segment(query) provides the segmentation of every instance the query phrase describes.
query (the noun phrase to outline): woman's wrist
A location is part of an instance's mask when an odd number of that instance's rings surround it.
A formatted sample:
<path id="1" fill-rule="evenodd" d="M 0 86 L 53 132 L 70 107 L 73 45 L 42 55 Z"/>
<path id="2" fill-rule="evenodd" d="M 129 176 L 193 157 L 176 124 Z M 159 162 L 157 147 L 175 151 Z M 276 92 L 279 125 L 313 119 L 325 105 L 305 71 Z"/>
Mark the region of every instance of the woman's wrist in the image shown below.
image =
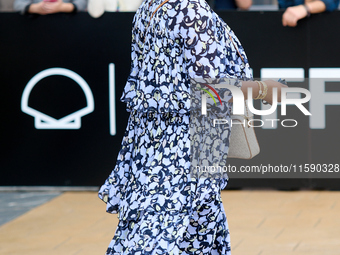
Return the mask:
<path id="1" fill-rule="evenodd" d="M 254 99 L 255 98 L 259 95 L 259 90 L 260 90 L 258 85 L 256 81 L 244 81 L 243 80 L 241 89 L 244 95 L 245 95 L 245 99 L 249 99 L 250 98 Z M 252 89 L 252 95 L 248 95 L 248 88 L 251 87 Z"/>

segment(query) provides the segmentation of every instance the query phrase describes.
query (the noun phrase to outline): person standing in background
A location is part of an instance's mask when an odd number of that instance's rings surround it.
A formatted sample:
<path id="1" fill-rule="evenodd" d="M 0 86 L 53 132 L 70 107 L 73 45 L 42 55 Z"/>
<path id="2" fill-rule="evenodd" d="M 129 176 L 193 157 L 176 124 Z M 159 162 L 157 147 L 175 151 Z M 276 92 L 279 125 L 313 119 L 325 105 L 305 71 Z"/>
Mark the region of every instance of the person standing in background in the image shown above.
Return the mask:
<path id="1" fill-rule="evenodd" d="M 86 6 L 87 0 L 42 0 L 44 1 L 38 0 L 15 0 L 13 6 L 15 11 L 20 11 L 21 14 L 37 14 L 44 15 L 56 13 L 74 13 L 78 11 L 86 11 Z"/>
<path id="2" fill-rule="evenodd" d="M 278 0 L 279 8 L 282 9 L 287 8 L 282 17 L 282 22 L 283 26 L 288 26 L 293 27 L 297 26 L 298 20 L 308 17 L 312 14 L 321 13 L 327 11 L 333 11 L 338 8 L 339 4 L 339 0 L 282 0 Z"/>

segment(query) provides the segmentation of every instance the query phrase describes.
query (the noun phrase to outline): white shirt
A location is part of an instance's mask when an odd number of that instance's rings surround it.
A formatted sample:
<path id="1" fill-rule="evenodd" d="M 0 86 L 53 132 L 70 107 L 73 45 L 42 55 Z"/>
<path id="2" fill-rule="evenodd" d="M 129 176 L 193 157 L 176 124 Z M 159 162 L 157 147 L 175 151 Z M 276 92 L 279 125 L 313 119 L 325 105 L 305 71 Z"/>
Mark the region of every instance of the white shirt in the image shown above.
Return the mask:
<path id="1" fill-rule="evenodd" d="M 117 12 L 119 7 L 119 11 L 128 12 L 133 12 L 137 10 L 141 4 L 143 0 L 89 0 L 88 3 L 88 11 L 91 16 L 95 18 L 96 18 L 100 17 L 105 11 L 111 12 Z"/>

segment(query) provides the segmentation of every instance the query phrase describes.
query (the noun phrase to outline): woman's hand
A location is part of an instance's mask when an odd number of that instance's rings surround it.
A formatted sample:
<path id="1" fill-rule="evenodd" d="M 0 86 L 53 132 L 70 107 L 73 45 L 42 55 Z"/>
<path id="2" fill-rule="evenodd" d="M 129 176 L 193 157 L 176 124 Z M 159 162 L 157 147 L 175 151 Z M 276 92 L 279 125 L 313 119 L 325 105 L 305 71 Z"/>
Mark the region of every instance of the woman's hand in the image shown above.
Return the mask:
<path id="1" fill-rule="evenodd" d="M 260 91 L 260 89 L 259 82 L 253 81 L 244 81 L 243 80 L 241 89 L 246 99 L 253 98 L 253 99 L 258 98 Z M 268 89 L 267 88 L 267 93 L 264 99 L 262 100 L 264 100 L 270 104 L 272 104 L 273 90 L 273 88 L 277 88 L 277 92 L 278 102 L 281 102 L 281 88 L 285 88 L 289 87 L 277 81 L 271 80 L 267 80 L 265 81 L 261 81 L 263 82 L 267 85 Z M 248 88 L 252 88 L 252 95 L 248 95 Z M 261 85 L 262 94 L 264 92 L 263 89 L 264 91 L 263 85 Z"/>
<path id="2" fill-rule="evenodd" d="M 270 104 L 272 104 L 273 100 L 273 88 L 276 88 L 277 90 L 277 101 L 280 102 L 281 102 L 281 89 L 283 88 L 287 88 L 288 86 L 281 83 L 277 81 L 271 80 L 268 80 L 264 81 L 268 87 L 267 95 L 265 96 L 264 100 Z"/>

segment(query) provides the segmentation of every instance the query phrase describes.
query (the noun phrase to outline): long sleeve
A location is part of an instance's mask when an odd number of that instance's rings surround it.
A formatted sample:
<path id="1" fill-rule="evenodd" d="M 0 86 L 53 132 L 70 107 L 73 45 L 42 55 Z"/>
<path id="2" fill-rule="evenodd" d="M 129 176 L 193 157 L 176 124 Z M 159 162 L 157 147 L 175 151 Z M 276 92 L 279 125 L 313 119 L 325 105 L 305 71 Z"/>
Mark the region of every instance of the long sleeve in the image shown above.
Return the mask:
<path id="1" fill-rule="evenodd" d="M 131 72 L 121 99 L 127 106 L 130 111 L 148 111 L 153 108 L 160 112 L 165 112 L 185 113 L 190 111 L 190 78 L 231 78 L 236 81 L 232 85 L 239 87 L 241 84 L 235 79 L 251 79 L 251 73 L 245 53 L 238 39 L 226 24 L 211 9 L 204 0 L 168 0 L 161 8 L 157 9 L 163 0 L 159 0 L 150 5 L 145 0 L 135 14 L 132 38 Z M 236 49 L 238 49 L 244 60 L 239 57 Z M 229 34 L 233 37 L 234 44 L 230 41 Z"/>
<path id="2" fill-rule="evenodd" d="M 201 93 L 208 93 L 206 99 L 207 108 L 212 110 L 219 116 L 226 116 L 230 106 L 228 102 L 231 97 L 230 90 L 226 88 L 216 88 L 213 84 L 222 83 L 226 85 L 240 87 L 242 83 L 239 81 L 251 79 L 251 74 L 247 58 L 243 48 L 237 37 L 222 19 L 215 13 L 210 8 L 205 1 L 197 0 L 188 0 L 186 4 L 180 4 L 168 11 L 169 16 L 174 17 L 170 25 L 174 33 L 183 43 L 183 51 L 185 58 L 184 68 L 188 71 L 189 78 L 193 78 L 199 83 L 196 85 L 191 84 L 191 95 L 195 94 L 195 98 L 199 100 Z M 191 107 L 196 109 L 196 106 L 192 103 Z M 206 86 L 209 84 L 213 86 Z"/>
<path id="3" fill-rule="evenodd" d="M 190 0 L 181 2 L 179 6 L 180 14 L 175 14 L 169 13 L 169 16 L 175 16 L 172 26 L 175 34 L 177 33 L 179 37 L 183 39 L 184 47 L 184 53 L 186 61 L 186 65 L 191 78 L 234 78 L 241 79 L 250 77 L 248 61 L 243 48 L 235 35 L 223 20 L 214 13 L 206 2 L 202 0 Z M 242 59 L 238 54 L 239 51 L 242 56 Z M 246 71 L 246 77 L 243 76 Z"/>
<path id="4" fill-rule="evenodd" d="M 326 11 L 333 11 L 337 9 L 339 5 L 339 0 L 322 0 L 326 6 Z"/>

